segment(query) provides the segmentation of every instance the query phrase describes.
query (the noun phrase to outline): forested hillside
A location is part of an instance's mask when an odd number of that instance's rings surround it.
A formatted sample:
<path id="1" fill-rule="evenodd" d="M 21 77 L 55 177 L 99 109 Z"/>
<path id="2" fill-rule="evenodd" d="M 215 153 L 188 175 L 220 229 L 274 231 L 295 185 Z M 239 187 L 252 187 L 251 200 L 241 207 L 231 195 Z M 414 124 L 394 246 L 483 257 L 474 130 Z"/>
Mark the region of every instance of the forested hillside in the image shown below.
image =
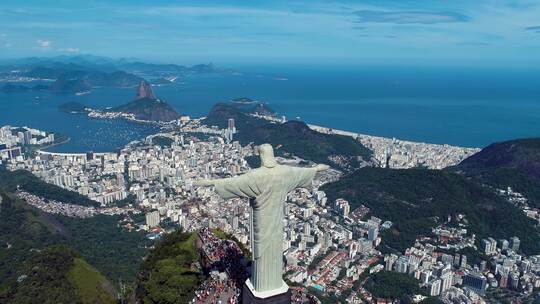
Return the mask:
<path id="1" fill-rule="evenodd" d="M 351 211 L 362 204 L 370 208 L 372 214 L 386 220 L 394 221 L 394 227 L 382 233 L 383 249 L 402 251 L 413 244 L 417 235 L 427 235 L 431 233 L 431 228 L 446 219 L 448 215 L 462 214 L 466 216 L 470 231 L 477 234 L 477 240 L 485 237 L 506 238 L 517 236 L 522 240 L 522 250 L 528 254 L 536 254 L 540 252 L 540 237 L 532 220 L 528 218 L 517 208 L 495 194 L 491 189 L 484 187 L 457 174 L 438 170 L 414 169 L 400 170 L 376 168 L 362 168 L 334 183 L 325 185 L 323 189 L 327 194 L 330 201 L 340 198 L 346 198 L 351 204 Z"/>

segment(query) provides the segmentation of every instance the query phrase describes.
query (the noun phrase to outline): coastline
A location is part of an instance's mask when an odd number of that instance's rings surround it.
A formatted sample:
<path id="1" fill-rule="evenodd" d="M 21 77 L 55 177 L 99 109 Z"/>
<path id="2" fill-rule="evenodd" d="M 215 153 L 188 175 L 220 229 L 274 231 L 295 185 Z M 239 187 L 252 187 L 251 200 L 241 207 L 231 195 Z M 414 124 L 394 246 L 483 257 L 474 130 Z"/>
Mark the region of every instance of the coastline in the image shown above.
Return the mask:
<path id="1" fill-rule="evenodd" d="M 406 168 L 423 167 L 431 169 L 441 169 L 450 166 L 456 165 L 465 159 L 481 150 L 480 148 L 474 148 L 455 146 L 444 144 L 437 144 L 404 140 L 393 138 L 363 134 L 349 131 L 330 128 L 313 124 L 306 124 L 310 129 L 325 134 L 339 135 L 350 137 L 358 141 L 373 152 L 373 162 L 375 166 L 391 168 Z M 166 126 L 176 125 L 178 121 L 161 122 L 147 121 L 135 119 L 133 114 L 114 112 L 102 112 L 93 110 L 89 112 L 87 117 L 91 119 L 101 119 L 112 120 L 119 119 L 138 124 L 152 124 L 162 128 Z M 279 119 L 274 116 L 267 116 L 255 114 L 250 115 L 274 123 L 284 123 L 284 119 Z M 68 140 L 39 149 L 44 152 L 54 146 L 66 143 Z M 73 152 L 68 154 L 80 154 L 86 152 Z M 190 119 L 194 121 L 198 119 Z M 159 130 L 156 134 L 160 134 Z"/>
<path id="2" fill-rule="evenodd" d="M 454 146 L 446 144 L 437 144 L 421 142 L 417 142 L 364 134 L 342 130 L 306 123 L 310 129 L 324 134 L 330 134 L 351 137 L 359 142 L 373 152 L 373 160 L 375 165 L 386 168 L 403 169 L 418 167 L 423 167 L 431 169 L 441 169 L 458 164 L 465 159 L 479 152 L 482 149 L 476 148 Z M 273 116 L 268 116 L 256 114 L 251 114 L 251 116 L 266 120 L 275 123 L 286 123 L 285 118 L 280 119 Z"/>
<path id="3" fill-rule="evenodd" d="M 55 146 L 61 145 L 67 143 L 72 139 L 68 137 L 66 140 L 60 142 L 54 143 L 43 147 L 39 147 L 41 148 L 37 149 L 37 151 L 45 151 L 47 149 L 51 148 Z"/>
<path id="4" fill-rule="evenodd" d="M 482 148 L 470 147 L 466 147 L 454 145 L 444 144 L 440 144 L 425 142 L 413 141 L 387 137 L 372 135 L 365 134 L 348 131 L 335 129 L 317 125 L 311 124 L 307 124 L 311 129 L 317 131 L 321 133 L 342 135 L 345 136 L 363 138 L 368 138 L 386 140 L 391 140 L 411 144 L 418 144 L 435 146 L 450 147 L 475 150 L 479 150 Z"/>
<path id="5" fill-rule="evenodd" d="M 338 130 L 311 124 L 307 124 L 311 129 L 326 134 L 333 134 L 352 137 L 373 152 L 373 160 L 378 166 L 386 168 L 403 169 L 418 167 L 424 167 L 430 169 L 441 169 L 458 164 L 467 158 L 479 152 L 481 148 L 473 148 L 454 146 L 446 144 L 436 144 L 420 142 L 416 142 L 363 134 L 348 131 Z"/>
<path id="6" fill-rule="evenodd" d="M 312 124 L 306 122 L 307 126 L 311 129 L 318 132 L 328 134 L 334 134 L 346 136 L 356 138 L 366 138 L 397 141 L 399 142 L 413 144 L 418 144 L 436 146 L 450 147 L 475 150 L 481 150 L 477 147 L 466 147 L 454 145 L 444 144 L 438 144 L 426 142 L 422 142 L 406 140 L 399 139 L 374 135 L 370 135 L 361 133 L 343 130 Z M 278 123 L 282 123 L 287 122 L 282 119 L 277 118 L 274 116 L 269 116 L 254 114 L 249 114 L 252 116 L 257 118 L 264 119 L 271 122 Z"/>

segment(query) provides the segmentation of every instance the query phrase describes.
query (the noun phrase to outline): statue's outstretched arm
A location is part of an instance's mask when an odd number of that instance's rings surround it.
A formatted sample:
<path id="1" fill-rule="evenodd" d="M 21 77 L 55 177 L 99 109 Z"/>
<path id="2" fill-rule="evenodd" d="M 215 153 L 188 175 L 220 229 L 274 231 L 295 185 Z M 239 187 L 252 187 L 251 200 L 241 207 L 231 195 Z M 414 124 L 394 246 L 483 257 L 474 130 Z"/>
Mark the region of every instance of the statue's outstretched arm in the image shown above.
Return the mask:
<path id="1" fill-rule="evenodd" d="M 253 198 L 260 194 L 260 191 L 255 191 L 255 189 L 258 189 L 250 174 L 248 173 L 242 175 L 234 177 L 229 178 L 217 179 L 209 180 L 205 179 L 194 181 L 193 185 L 195 186 L 202 187 L 215 186 L 215 190 L 222 198 L 227 199 L 237 197 Z"/>
<path id="2" fill-rule="evenodd" d="M 202 179 L 194 181 L 193 185 L 195 186 L 202 187 L 206 187 L 213 186 L 214 184 L 214 180 Z"/>
<path id="3" fill-rule="evenodd" d="M 322 164 L 320 164 L 315 167 L 315 168 L 318 172 L 328 170 L 330 167 L 328 165 Z"/>

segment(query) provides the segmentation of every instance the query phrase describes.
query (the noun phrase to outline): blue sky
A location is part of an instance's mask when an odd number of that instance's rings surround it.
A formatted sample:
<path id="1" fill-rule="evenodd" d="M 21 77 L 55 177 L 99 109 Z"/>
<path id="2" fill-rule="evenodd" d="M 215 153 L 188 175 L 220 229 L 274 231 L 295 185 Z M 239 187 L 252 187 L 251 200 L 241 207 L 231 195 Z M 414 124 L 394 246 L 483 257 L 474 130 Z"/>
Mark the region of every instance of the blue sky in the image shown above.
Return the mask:
<path id="1" fill-rule="evenodd" d="M 89 54 L 116 57 L 135 57 L 156 61 L 182 63 L 212 62 L 219 63 L 275 63 L 279 62 L 320 63 L 402 64 L 540 66 L 540 1 L 347 1 L 107 1 L 44 1 L 2 0 L 0 4 L 0 58 L 27 56 L 48 56 L 66 54 Z"/>

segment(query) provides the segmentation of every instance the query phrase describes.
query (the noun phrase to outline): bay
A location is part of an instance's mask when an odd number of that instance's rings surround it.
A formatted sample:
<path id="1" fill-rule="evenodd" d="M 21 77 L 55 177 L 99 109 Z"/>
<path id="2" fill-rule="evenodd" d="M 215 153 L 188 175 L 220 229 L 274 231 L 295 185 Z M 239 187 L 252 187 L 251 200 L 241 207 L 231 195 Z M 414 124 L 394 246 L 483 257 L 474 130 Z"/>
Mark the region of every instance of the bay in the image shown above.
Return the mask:
<path id="1" fill-rule="evenodd" d="M 205 116 L 215 103 L 228 101 L 238 97 L 248 97 L 268 103 L 274 110 L 290 119 L 298 118 L 310 123 L 367 134 L 417 141 L 473 147 L 482 147 L 490 143 L 509 139 L 540 136 L 540 73 L 538 69 L 509 69 L 449 67 L 423 67 L 327 66 L 295 66 L 279 65 L 263 66 L 233 66 L 240 74 L 201 74 L 180 78 L 172 85 L 154 87 L 157 96 L 174 106 L 179 112 L 195 117 Z M 109 151 L 121 147 L 130 141 L 141 138 L 156 131 L 155 127 L 118 120 L 100 120 L 59 112 L 57 106 L 72 100 L 89 106 L 101 108 L 123 104 L 134 98 L 135 88 L 119 89 L 99 88 L 86 95 L 55 94 L 46 92 L 0 93 L 0 124 L 23 125 L 64 133 L 72 139 L 69 143 L 51 148 L 62 152 Z"/>

